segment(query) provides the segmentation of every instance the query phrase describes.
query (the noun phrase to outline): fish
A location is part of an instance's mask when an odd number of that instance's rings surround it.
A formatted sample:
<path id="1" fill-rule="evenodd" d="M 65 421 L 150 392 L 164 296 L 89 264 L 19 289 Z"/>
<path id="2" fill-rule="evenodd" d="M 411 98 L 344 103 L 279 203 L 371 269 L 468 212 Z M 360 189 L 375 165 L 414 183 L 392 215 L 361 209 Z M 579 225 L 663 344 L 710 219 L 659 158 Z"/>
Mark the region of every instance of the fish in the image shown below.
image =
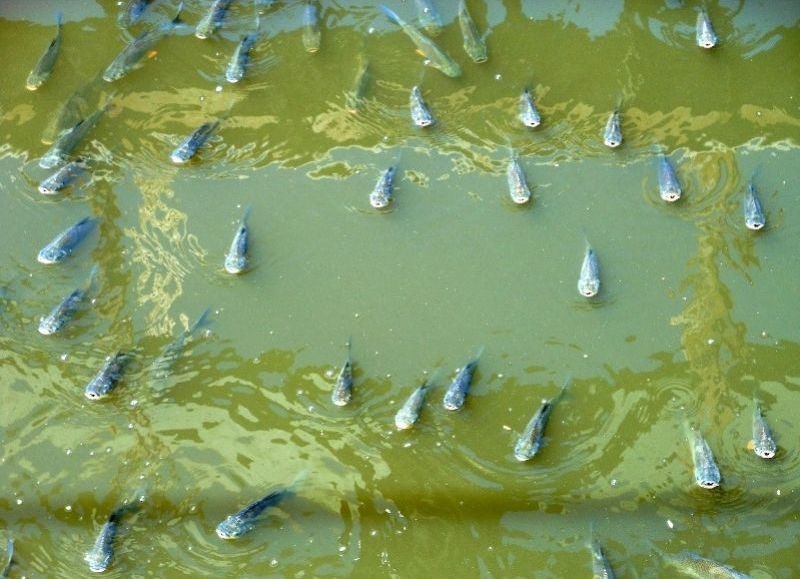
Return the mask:
<path id="1" fill-rule="evenodd" d="M 720 472 L 716 463 L 712 452 L 707 442 L 702 434 L 686 426 L 686 428 L 689 438 L 693 457 L 695 481 L 698 486 L 705 489 L 712 489 L 719 486 L 721 479 Z"/>
<path id="2" fill-rule="evenodd" d="M 6 541 L 5 558 L 4 556 L 5 562 L 0 573 L 0 577 L 6 579 L 9 575 L 12 565 L 13 567 L 14 549 L 14 539 L 11 537 L 7 537 Z"/>
<path id="3" fill-rule="evenodd" d="M 83 239 L 93 230 L 98 221 L 90 217 L 85 217 L 69 227 L 60 233 L 39 252 L 37 258 L 37 262 L 48 265 L 59 263 L 68 257 Z"/>
<path id="4" fill-rule="evenodd" d="M 56 63 L 62 40 L 62 33 L 63 13 L 59 11 L 56 16 L 57 31 L 55 36 L 32 70 L 29 74 L 26 81 L 26 88 L 31 91 L 38 90 L 49 77 Z"/>
<path id="5" fill-rule="evenodd" d="M 522 205 L 528 203 L 531 198 L 531 192 L 526 181 L 525 175 L 517 157 L 516 153 L 513 152 L 507 167 L 507 181 L 510 198 L 516 204 Z"/>
<path id="6" fill-rule="evenodd" d="M 619 147 L 622 143 L 623 139 L 620 124 L 620 115 L 619 108 L 616 108 L 610 115 L 604 129 L 603 136 L 603 141 L 606 146 L 612 148 Z"/>
<path id="7" fill-rule="evenodd" d="M 222 25 L 232 0 L 214 0 L 208 11 L 196 26 L 195 35 L 197 38 L 204 39 L 210 38 L 218 28 Z"/>
<path id="8" fill-rule="evenodd" d="M 252 208 L 248 206 L 244 211 L 228 252 L 225 258 L 224 265 L 225 270 L 231 274 L 240 274 L 247 268 L 248 262 L 247 251 L 248 253 L 248 233 L 247 220 Z"/>
<path id="9" fill-rule="evenodd" d="M 347 92 L 345 96 L 345 100 L 346 108 L 351 112 L 356 113 L 361 107 L 363 103 L 363 99 L 369 80 L 369 59 L 360 54 L 358 61 L 358 65 L 352 90 Z"/>
<path id="10" fill-rule="evenodd" d="M 530 460 L 537 454 L 542 445 L 544 434 L 548 421 L 553 410 L 558 401 L 562 398 L 571 381 L 567 379 L 556 397 L 552 399 L 543 399 L 540 406 L 528 423 L 516 442 L 514 448 L 514 456 L 518 461 L 523 462 Z"/>
<path id="11" fill-rule="evenodd" d="M 131 355 L 127 352 L 121 351 L 117 351 L 116 353 L 106 358 L 103 366 L 98 372 L 89 382 L 86 386 L 84 393 L 86 398 L 90 400 L 97 400 L 107 397 L 116 386 L 123 376 L 124 371 L 131 359 Z"/>
<path id="12" fill-rule="evenodd" d="M 353 368 L 351 354 L 351 344 L 352 340 L 348 338 L 347 345 L 347 358 L 338 375 L 331 395 L 332 402 L 338 406 L 345 406 L 352 400 L 353 374 Z"/>
<path id="13" fill-rule="evenodd" d="M 430 110 L 421 93 L 420 87 L 415 85 L 412 89 L 410 95 L 410 111 L 412 122 L 418 127 L 422 128 L 430 126 L 434 124 L 435 120 Z"/>
<path id="14" fill-rule="evenodd" d="M 587 243 L 579 277 L 577 285 L 578 293 L 584 297 L 589 298 L 596 296 L 600 288 L 599 263 L 596 254 L 590 245 Z"/>
<path id="15" fill-rule="evenodd" d="M 414 27 L 403 20 L 394 12 L 386 6 L 381 4 L 379 8 L 390 20 L 397 24 L 416 46 L 418 50 L 428 61 L 426 64 L 439 70 L 447 76 L 453 78 L 461 76 L 461 69 L 459 65 L 437 45 Z"/>
<path id="16" fill-rule="evenodd" d="M 665 155 L 661 155 L 659 159 L 658 177 L 659 189 L 659 194 L 662 200 L 671 203 L 679 200 L 682 194 L 682 190 L 675 171 L 671 163 Z"/>
<path id="17" fill-rule="evenodd" d="M 122 520 L 126 515 L 139 509 L 138 503 L 130 503 L 117 508 L 109 515 L 108 519 L 103 525 L 91 549 L 84 555 L 84 559 L 88 564 L 89 568 L 92 572 L 99 573 L 104 572 L 111 567 L 114 557 L 114 542 L 117 535 Z"/>
<path id="18" fill-rule="evenodd" d="M 79 159 L 67 163 L 41 182 L 38 187 L 39 193 L 45 195 L 54 195 L 60 192 L 86 173 L 88 167 L 83 160 Z"/>
<path id="19" fill-rule="evenodd" d="M 541 123 L 541 117 L 531 93 L 527 86 L 523 91 L 520 98 L 520 112 L 518 117 L 524 126 L 530 128 L 537 128 Z"/>
<path id="20" fill-rule="evenodd" d="M 700 48 L 710 49 L 716 46 L 718 42 L 718 38 L 714 30 L 708 15 L 704 9 L 701 9 L 698 14 L 696 24 L 696 43 Z"/>
<path id="21" fill-rule="evenodd" d="M 163 379 L 167 377 L 172 366 L 181 354 L 185 346 L 186 341 L 196 333 L 196 331 L 208 323 L 211 308 L 206 308 L 193 325 L 183 332 L 168 345 L 161 354 L 153 363 L 151 367 L 154 377 L 159 380 Z"/>
<path id="22" fill-rule="evenodd" d="M 147 8 L 154 0 L 128 0 L 119 15 L 117 20 L 120 27 L 126 28 L 137 23 L 141 18 Z"/>
<path id="23" fill-rule="evenodd" d="M 443 25 L 441 17 L 431 0 L 415 0 L 419 24 L 425 31 L 434 36 L 438 35 L 441 32 Z"/>
<path id="24" fill-rule="evenodd" d="M 752 427 L 753 439 L 753 448 L 754 452 L 759 458 L 770 459 L 775 458 L 777 447 L 770 429 L 762 413 L 759 403 L 755 402 Z"/>
<path id="25" fill-rule="evenodd" d="M 305 50 L 310 53 L 315 53 L 320 49 L 321 35 L 318 10 L 316 3 L 312 1 L 308 1 L 305 5 L 303 13 L 303 27 L 302 40 Z"/>
<path id="26" fill-rule="evenodd" d="M 443 399 L 443 407 L 447 410 L 455 411 L 460 410 L 463 406 L 470 389 L 472 380 L 478 364 L 479 360 L 484 348 L 482 347 L 471 361 L 458 371 L 452 382 L 448 387 Z"/>
<path id="27" fill-rule="evenodd" d="M 668 555 L 664 553 L 660 553 L 665 562 L 669 565 L 677 569 L 685 575 L 701 579 L 715 578 L 726 579 L 753 579 L 750 575 L 740 572 L 729 566 L 701 556 L 693 552 L 685 551 L 676 555 Z"/>
<path id="28" fill-rule="evenodd" d="M 84 298 L 95 282 L 99 269 L 97 265 L 92 268 L 87 282 L 83 287 L 75 289 L 69 294 L 46 316 L 41 319 L 38 328 L 39 333 L 43 335 L 51 335 L 58 332 L 72 319 Z"/>
<path id="29" fill-rule="evenodd" d="M 475 63 L 482 63 L 488 61 L 488 56 L 486 44 L 484 40 L 478 33 L 477 28 L 467 8 L 465 0 L 460 0 L 458 10 L 458 17 L 463 39 L 463 46 L 466 53 Z"/>
<path id="30" fill-rule="evenodd" d="M 266 509 L 275 506 L 284 500 L 296 494 L 296 489 L 301 479 L 305 477 L 305 473 L 300 473 L 292 484 L 287 487 L 271 491 L 263 497 L 251 503 L 239 511 L 230 515 L 217 525 L 215 530 L 218 537 L 227 540 L 237 539 L 253 530 L 259 518 Z"/>
<path id="31" fill-rule="evenodd" d="M 397 169 L 397 165 L 393 165 L 383 171 L 369 197 L 370 204 L 373 208 L 380 209 L 386 208 L 391 202 L 393 194 L 393 182 Z"/>
<path id="32" fill-rule="evenodd" d="M 395 415 L 395 425 L 398 430 L 411 429 L 418 420 L 420 413 L 425 401 L 426 397 L 439 373 L 437 371 L 434 375 L 426 379 L 420 386 L 416 388 Z"/>
<path id="33" fill-rule="evenodd" d="M 743 206 L 745 226 L 749 229 L 755 231 L 763 229 L 766 223 L 765 216 L 752 178 L 747 186 L 744 196 Z"/>
<path id="34" fill-rule="evenodd" d="M 107 82 L 112 82 L 125 76 L 140 65 L 140 61 L 148 54 L 156 43 L 182 24 L 180 16 L 184 6 L 182 1 L 178 7 L 175 17 L 169 22 L 158 25 L 142 33 L 136 37 L 118 54 L 104 71 L 101 77 Z"/>
<path id="35" fill-rule="evenodd" d="M 244 35 L 238 44 L 226 68 L 225 77 L 229 83 L 237 83 L 243 79 L 250 60 L 250 51 L 258 39 L 258 32 L 255 32 Z"/>
<path id="36" fill-rule="evenodd" d="M 81 120 L 71 128 L 61 133 L 52 145 L 39 161 L 39 167 L 47 169 L 53 168 L 66 161 L 68 157 L 85 136 L 91 130 L 110 107 L 113 99 L 113 94 L 107 101 L 105 105 L 87 117 Z"/>
<path id="37" fill-rule="evenodd" d="M 84 85 L 73 93 L 60 105 L 49 121 L 41 139 L 44 144 L 52 144 L 60 134 L 71 128 L 88 114 L 89 108 L 88 102 L 100 83 L 102 83 L 102 78 L 99 73 L 96 78 Z"/>
<path id="38" fill-rule="evenodd" d="M 221 123 L 217 120 L 206 122 L 194 131 L 187 137 L 171 152 L 170 157 L 171 161 L 176 164 L 186 164 L 193 158 L 201 146 L 205 144 Z"/>
<path id="39" fill-rule="evenodd" d="M 592 557 L 592 561 L 593 579 L 615 579 L 616 576 L 607 558 L 601 545 L 596 539 L 592 539 L 590 545 L 590 549 Z"/>

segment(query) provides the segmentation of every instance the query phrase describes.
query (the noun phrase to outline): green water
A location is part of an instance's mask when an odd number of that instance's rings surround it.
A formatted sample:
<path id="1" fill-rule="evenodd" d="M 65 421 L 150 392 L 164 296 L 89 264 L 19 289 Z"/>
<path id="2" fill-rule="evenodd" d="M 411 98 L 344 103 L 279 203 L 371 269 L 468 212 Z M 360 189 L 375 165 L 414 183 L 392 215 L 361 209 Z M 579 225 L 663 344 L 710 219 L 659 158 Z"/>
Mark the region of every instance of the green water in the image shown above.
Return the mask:
<path id="1" fill-rule="evenodd" d="M 36 93 L 25 90 L 25 78 L 54 34 L 56 2 L 0 3 L 0 34 L 5 62 L 0 90 L 0 283 L 5 286 L 0 351 L 0 526 L 17 541 L 13 576 L 91 576 L 83 557 L 111 511 L 147 483 L 143 509 L 122 523 L 110 576 L 579 577 L 591 574 L 590 525 L 621 577 L 671 577 L 673 573 L 654 552 L 695 551 L 758 577 L 798 577 L 800 473 L 800 335 L 797 183 L 800 179 L 800 3 L 789 1 L 708 3 L 708 11 L 722 43 L 710 53 L 694 46 L 694 2 L 468 2 L 479 29 L 488 30 L 489 62 L 473 65 L 463 52 L 454 2 L 438 0 L 446 27 L 436 39 L 464 68 L 456 80 L 423 66 L 410 41 L 369 2 L 322 2 L 322 44 L 314 56 L 302 50 L 302 2 L 280 2 L 261 16 L 266 39 L 255 50 L 256 71 L 237 86 L 223 82 L 224 67 L 240 36 L 254 27 L 249 3 L 234 3 L 228 23 L 214 38 L 201 42 L 188 30 L 159 42 L 143 67 L 90 93 L 86 113 L 116 90 L 113 107 L 78 151 L 94 160 L 91 180 L 53 199 L 39 194 L 41 139 L 56 108 L 106 67 L 130 37 L 116 26 L 116 3 L 66 3 L 62 51 L 52 77 Z M 307 470 L 306 482 L 243 539 L 224 543 L 213 531 L 222 518 Z M 567 375 L 575 381 L 554 411 L 542 452 L 529 464 L 513 460 L 513 442 L 543 398 L 554 396 Z M 59 336 L 40 336 L 37 321 L 86 277 L 94 262 L 101 269 L 91 302 Z M 39 265 L 35 253 L 58 232 L 89 213 L 101 220 L 98 230 L 61 266 Z M 108 353 L 136 347 L 132 370 L 108 399 L 91 403 L 81 393 Z M 684 417 L 705 433 L 723 475 L 719 490 L 696 488 Z M 237 278 L 223 273 L 222 262 L 243 208 L 251 205 L 252 270 Z M 166 380 L 155 381 L 149 368 L 156 356 L 210 305 L 212 322 L 191 339 Z M 440 406 L 448 380 L 482 346 L 486 346 L 465 409 L 453 414 Z M 168 161 L 171 149 L 200 124 L 222 116 L 224 124 L 193 165 L 178 168 Z M 396 432 L 392 416 L 426 374 L 442 370 L 415 430 Z M 768 462 L 748 451 L 755 393 L 776 436 L 779 455 Z M 672 206 L 658 199 L 655 146 L 668 151 L 684 187 L 684 198 Z M 516 208 L 508 198 L 505 173 L 511 146 L 518 152 L 533 192 L 533 205 Z M 600 256 L 602 291 L 591 302 L 577 295 L 576 283 L 587 238 Z M 352 335 L 355 394 L 349 407 L 334 407 L 329 395 Z M 742 192 L 754 172 L 768 225 L 758 234 L 744 229 Z M 367 198 L 383 168 L 400 163 L 392 210 L 375 212 Z M 429 131 L 414 130 L 407 115 L 409 89 L 419 82 L 438 123 Z M 370 78 L 362 111 L 353 115 L 345 105 L 361 54 L 370 60 Z M 528 131 L 516 122 L 519 93 L 530 84 L 544 123 Z M 601 128 L 619 98 L 625 144 L 614 152 L 602 146 Z M 158 2 L 141 30 L 174 14 L 172 2 Z M 193 25 L 203 16 L 206 3 L 189 0 L 183 18 Z M 413 2 L 389 2 L 390 6 L 413 21 Z"/>

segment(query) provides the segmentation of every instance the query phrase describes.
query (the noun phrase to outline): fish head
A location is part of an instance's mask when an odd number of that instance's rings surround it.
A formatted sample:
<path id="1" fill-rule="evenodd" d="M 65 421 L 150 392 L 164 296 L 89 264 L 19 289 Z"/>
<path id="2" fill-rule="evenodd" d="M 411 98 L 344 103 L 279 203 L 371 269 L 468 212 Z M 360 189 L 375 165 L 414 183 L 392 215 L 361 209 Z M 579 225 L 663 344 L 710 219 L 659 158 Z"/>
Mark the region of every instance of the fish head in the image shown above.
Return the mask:
<path id="1" fill-rule="evenodd" d="M 101 547 L 97 546 L 85 554 L 84 559 L 88 564 L 89 568 L 92 572 L 101 573 L 107 570 L 112 562 L 113 552 L 109 550 L 100 548 Z"/>
<path id="2" fill-rule="evenodd" d="M 581 279 L 578 283 L 578 292 L 584 297 L 589 298 L 593 297 L 597 295 L 599 291 L 599 283 L 597 280 L 589 279 Z"/>
<path id="3" fill-rule="evenodd" d="M 103 73 L 102 77 L 104 81 L 108 82 L 112 82 L 121 78 L 127 73 L 126 69 L 122 66 L 112 63 Z"/>
<path id="4" fill-rule="evenodd" d="M 369 199 L 370 203 L 373 208 L 380 209 L 386 208 L 390 202 L 390 198 L 382 192 L 374 191 L 376 192 L 371 193 Z"/>
<path id="5" fill-rule="evenodd" d="M 41 319 L 38 328 L 39 333 L 43 335 L 50 335 L 54 334 L 59 331 L 62 325 L 57 319 L 52 316 L 48 316 Z"/>
<path id="6" fill-rule="evenodd" d="M 673 190 L 665 190 L 661 192 L 661 199 L 667 202 L 672 203 L 680 199 L 680 192 Z"/>
<path id="7" fill-rule="evenodd" d="M 711 478 L 698 478 L 696 482 L 699 487 L 706 489 L 713 489 L 719 486 L 719 481 Z"/>
<path id="8" fill-rule="evenodd" d="M 229 516 L 216 527 L 216 533 L 221 539 L 230 540 L 238 538 L 252 529 L 252 524 L 244 522 L 241 518 L 234 516 Z"/>
<path id="9" fill-rule="evenodd" d="M 86 398 L 90 400 L 98 400 L 106 397 L 108 393 L 108 389 L 104 387 L 104 385 L 92 381 L 86 386 L 84 394 Z"/>
<path id="10" fill-rule="evenodd" d="M 64 158 L 60 152 L 54 151 L 46 154 L 40 159 L 38 164 L 42 168 L 47 169 L 51 169 L 62 163 L 64 160 Z"/>
<path id="11" fill-rule="evenodd" d="M 44 182 L 39 185 L 38 190 L 40 194 L 47 195 L 55 195 L 59 190 L 57 184 L 52 184 L 48 182 Z"/>
<path id="12" fill-rule="evenodd" d="M 428 127 L 434 124 L 433 118 L 429 115 L 423 114 L 419 114 L 414 116 L 413 123 L 414 121 L 415 126 L 422 128 Z"/>
<path id="13" fill-rule="evenodd" d="M 238 65 L 234 67 L 229 67 L 226 71 L 225 77 L 227 82 L 232 83 L 236 83 L 242 80 L 244 76 L 244 69 Z"/>
<path id="14" fill-rule="evenodd" d="M 762 215 L 755 214 L 745 215 L 745 225 L 748 229 L 756 231 L 762 229 L 765 225 L 765 221 Z"/>
<path id="15" fill-rule="evenodd" d="M 241 255 L 228 254 L 225 260 L 224 267 L 227 272 L 231 274 L 237 274 L 242 273 L 245 269 L 247 265 L 247 260 L 245 256 Z"/>
<path id="16" fill-rule="evenodd" d="M 753 448 L 755 454 L 759 457 L 765 459 L 771 459 L 775 457 L 777 448 L 773 440 L 768 438 L 764 440 L 756 441 Z"/>
<path id="17" fill-rule="evenodd" d="M 521 116 L 521 120 L 524 126 L 530 128 L 534 128 L 538 127 L 541 123 L 540 117 L 539 116 L 529 112 L 529 113 Z"/>
<path id="18" fill-rule="evenodd" d="M 170 159 L 173 163 L 178 164 L 185 164 L 192 158 L 192 154 L 186 147 L 180 146 L 173 151 L 170 155 Z"/>
<path id="19" fill-rule="evenodd" d="M 37 256 L 37 262 L 48 265 L 58 263 L 67 257 L 68 253 L 64 249 L 49 246 L 42 249 Z"/>

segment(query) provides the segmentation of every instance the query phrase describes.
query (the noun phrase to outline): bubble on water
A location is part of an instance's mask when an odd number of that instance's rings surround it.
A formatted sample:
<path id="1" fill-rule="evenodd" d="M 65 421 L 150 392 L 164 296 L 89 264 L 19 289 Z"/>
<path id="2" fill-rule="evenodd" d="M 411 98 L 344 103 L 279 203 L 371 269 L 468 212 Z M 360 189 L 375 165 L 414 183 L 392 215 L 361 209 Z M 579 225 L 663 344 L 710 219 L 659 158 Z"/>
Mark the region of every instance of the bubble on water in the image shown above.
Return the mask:
<path id="1" fill-rule="evenodd" d="M 338 551 L 341 552 L 345 552 L 347 549 L 347 547 L 343 545 L 341 545 L 338 547 Z"/>
<path id="2" fill-rule="evenodd" d="M 315 412 L 315 406 L 313 405 L 309 405 L 308 408 L 308 412 Z"/>
<path id="3" fill-rule="evenodd" d="M 60 357 L 60 360 L 63 361 L 67 361 L 68 357 L 68 354 L 66 353 L 62 353 Z"/>
<path id="4" fill-rule="evenodd" d="M 108 455 L 109 454 L 112 452 L 112 448 L 110 447 L 106 447 L 105 451 Z"/>
<path id="5" fill-rule="evenodd" d="M 377 536 L 378 533 L 377 530 L 373 529 L 369 532 L 370 536 L 374 537 Z"/>
<path id="6" fill-rule="evenodd" d="M 412 446 L 411 442 L 407 442 L 403 444 L 403 448 L 410 448 Z"/>
<path id="7" fill-rule="evenodd" d="M 779 496 L 781 496 L 781 490 L 779 489 L 776 490 L 776 495 Z"/>
<path id="8" fill-rule="evenodd" d="M 72 455 L 73 451 L 71 448 L 66 448 L 65 451 L 66 455 L 68 456 Z"/>
<path id="9" fill-rule="evenodd" d="M 22 505 L 23 503 L 23 499 L 19 498 L 16 499 L 16 504 L 18 505 Z"/>
<path id="10" fill-rule="evenodd" d="M 372 34 L 376 31 L 375 27 L 369 27 L 368 30 L 368 34 Z"/>
<path id="11" fill-rule="evenodd" d="M 64 506 L 65 510 L 65 511 L 70 512 L 72 511 L 72 506 L 68 504 Z"/>
<path id="12" fill-rule="evenodd" d="M 300 396 L 304 395 L 305 393 L 303 389 L 298 389 L 296 392 L 297 395 Z"/>
<path id="13" fill-rule="evenodd" d="M 134 399 L 130 401 L 129 405 L 132 407 L 136 407 L 139 403 L 140 402 L 136 399 Z"/>
<path id="14" fill-rule="evenodd" d="M 215 91 L 218 93 L 222 92 L 223 88 L 221 85 L 217 85 L 215 88 Z"/>
<path id="15" fill-rule="evenodd" d="M 612 479 L 610 482 L 610 483 L 612 487 L 616 487 L 618 483 L 617 479 Z"/>
<path id="16" fill-rule="evenodd" d="M 93 450 L 89 452 L 89 456 L 95 456 L 95 450 L 94 452 Z"/>
<path id="17" fill-rule="evenodd" d="M 710 338 L 707 340 L 707 344 L 709 345 L 713 345 L 715 342 L 716 341 L 712 338 Z"/>
<path id="18" fill-rule="evenodd" d="M 278 565 L 278 560 L 276 559 L 271 559 L 269 565 L 274 568 L 275 567 Z"/>
<path id="19" fill-rule="evenodd" d="M 132 423 L 128 423 L 127 427 L 129 430 L 133 430 L 134 428 L 134 424 Z"/>
<path id="20" fill-rule="evenodd" d="M 505 425 L 502 425 L 502 429 L 506 431 L 510 431 L 511 429 L 511 427 L 507 425 L 503 424 Z"/>
<path id="21" fill-rule="evenodd" d="M 192 513 L 196 512 L 197 510 L 197 506 L 195 505 L 191 505 L 189 508 L 189 512 Z"/>
<path id="22" fill-rule="evenodd" d="M 499 81 L 502 80 L 502 76 L 499 72 L 498 74 L 496 74 L 494 78 Z"/>
<path id="23" fill-rule="evenodd" d="M 589 357 L 588 354 L 584 353 L 583 356 L 584 359 L 587 359 Z"/>

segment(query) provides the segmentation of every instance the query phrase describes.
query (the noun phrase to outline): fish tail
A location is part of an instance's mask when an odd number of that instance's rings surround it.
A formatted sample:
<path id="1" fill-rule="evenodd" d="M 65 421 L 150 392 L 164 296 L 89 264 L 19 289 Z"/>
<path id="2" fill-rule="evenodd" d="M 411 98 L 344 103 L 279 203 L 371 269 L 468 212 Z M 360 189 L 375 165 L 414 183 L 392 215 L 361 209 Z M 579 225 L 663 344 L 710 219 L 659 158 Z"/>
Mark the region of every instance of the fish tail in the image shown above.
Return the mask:
<path id="1" fill-rule="evenodd" d="M 174 25 L 178 25 L 183 23 L 183 20 L 181 18 L 181 14 L 184 8 L 184 1 L 182 0 L 181 1 L 178 6 L 175 17 L 172 19 L 171 23 Z"/>
<path id="2" fill-rule="evenodd" d="M 247 223 L 249 217 L 252 210 L 252 205 L 248 204 L 245 208 L 241 217 L 240 221 L 243 225 Z"/>
<path id="3" fill-rule="evenodd" d="M 205 325 L 209 322 L 209 318 L 211 310 L 211 308 L 207 307 L 189 330 L 189 334 L 191 334 L 201 327 Z"/>
<path id="4" fill-rule="evenodd" d="M 558 394 L 554 400 L 554 403 L 561 400 L 565 395 L 568 388 L 572 385 L 573 381 L 572 376 L 568 375 L 565 379 L 560 389 Z"/>
<path id="5" fill-rule="evenodd" d="M 99 272 L 99 265 L 95 264 L 92 268 L 89 274 L 88 280 L 86 286 L 87 290 L 91 289 L 95 285 Z"/>
<path id="6" fill-rule="evenodd" d="M 398 15 L 388 7 L 382 4 L 381 3 L 378 7 L 390 20 L 402 27 L 402 21 Z"/>
<path id="7" fill-rule="evenodd" d="M 621 94 L 619 95 L 618 95 L 616 100 L 615 102 L 614 111 L 618 113 L 620 112 L 623 101 L 623 95 Z"/>
<path id="8" fill-rule="evenodd" d="M 425 381 L 424 385 L 427 390 L 433 387 L 436 381 L 437 382 L 440 377 L 442 373 L 442 368 L 438 368 L 432 372 Z"/>
<path id="9" fill-rule="evenodd" d="M 346 344 L 348 359 L 349 360 L 351 359 L 352 343 L 352 336 L 349 336 L 347 340 Z"/>
<path id="10" fill-rule="evenodd" d="M 307 480 L 310 472 L 308 468 L 305 468 L 298 472 L 295 476 L 291 483 L 288 485 L 287 490 L 291 492 L 296 492 L 299 488 L 303 486 Z"/>
<path id="11" fill-rule="evenodd" d="M 63 11 L 57 11 L 56 16 L 56 20 L 57 28 L 60 30 L 62 28 L 63 20 Z"/>
<path id="12" fill-rule="evenodd" d="M 485 350 L 485 345 L 481 345 L 477 350 L 472 360 L 476 362 L 479 361 L 482 355 Z"/>

